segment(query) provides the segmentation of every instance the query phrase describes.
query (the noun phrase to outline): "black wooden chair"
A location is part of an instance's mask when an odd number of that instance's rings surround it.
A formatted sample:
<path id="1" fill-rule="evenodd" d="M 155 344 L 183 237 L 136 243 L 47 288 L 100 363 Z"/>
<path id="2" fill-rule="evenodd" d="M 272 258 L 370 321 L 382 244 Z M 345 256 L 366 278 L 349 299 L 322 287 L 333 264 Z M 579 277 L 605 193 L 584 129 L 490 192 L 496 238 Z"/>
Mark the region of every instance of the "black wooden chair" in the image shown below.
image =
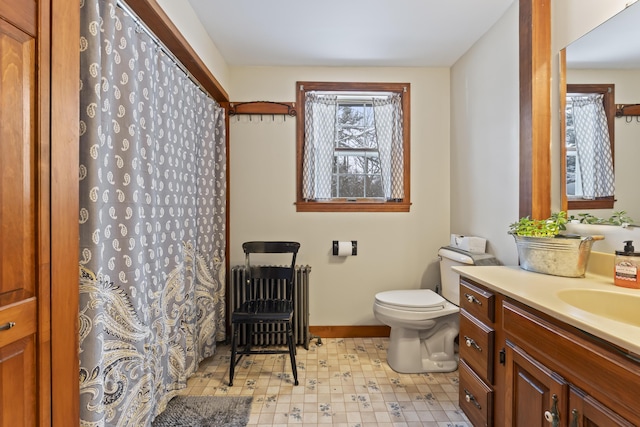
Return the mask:
<path id="1" fill-rule="evenodd" d="M 245 290 L 246 300 L 231 314 L 232 339 L 229 386 L 232 386 L 235 368 L 244 355 L 257 354 L 289 354 L 295 386 L 298 384 L 295 356 L 296 351 L 293 334 L 293 315 L 294 311 L 293 294 L 293 283 L 296 257 L 300 246 L 299 242 L 255 241 L 243 243 L 243 248 L 245 255 Z M 283 324 L 288 349 L 269 349 L 265 347 L 258 349 L 252 349 L 252 342 L 255 336 L 262 334 L 274 334 L 273 330 L 260 325 L 275 325 L 276 331 L 281 331 Z M 285 256 L 290 257 L 290 264 L 280 265 L 252 265 L 251 260 L 251 254 L 281 254 L 280 257 Z M 238 347 L 239 329 L 246 324 L 246 344 L 240 351 Z"/>

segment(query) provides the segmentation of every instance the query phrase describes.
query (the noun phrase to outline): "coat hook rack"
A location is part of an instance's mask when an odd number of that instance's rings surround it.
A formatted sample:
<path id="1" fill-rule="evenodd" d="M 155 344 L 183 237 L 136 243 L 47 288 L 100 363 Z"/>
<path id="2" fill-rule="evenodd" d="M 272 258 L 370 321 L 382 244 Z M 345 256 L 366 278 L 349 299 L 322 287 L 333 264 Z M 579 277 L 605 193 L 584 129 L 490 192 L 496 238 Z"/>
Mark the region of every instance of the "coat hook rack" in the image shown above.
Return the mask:
<path id="1" fill-rule="evenodd" d="M 640 104 L 616 104 L 616 110 L 615 117 L 632 116 L 640 116 Z"/>
<path id="2" fill-rule="evenodd" d="M 297 117 L 297 111 L 294 102 L 283 102 L 261 101 L 253 101 L 251 102 L 230 102 L 229 105 L 228 112 L 229 116 L 242 115 L 242 114 L 255 115 L 272 115 L 273 118 L 276 115 L 287 115 L 291 117 Z"/>

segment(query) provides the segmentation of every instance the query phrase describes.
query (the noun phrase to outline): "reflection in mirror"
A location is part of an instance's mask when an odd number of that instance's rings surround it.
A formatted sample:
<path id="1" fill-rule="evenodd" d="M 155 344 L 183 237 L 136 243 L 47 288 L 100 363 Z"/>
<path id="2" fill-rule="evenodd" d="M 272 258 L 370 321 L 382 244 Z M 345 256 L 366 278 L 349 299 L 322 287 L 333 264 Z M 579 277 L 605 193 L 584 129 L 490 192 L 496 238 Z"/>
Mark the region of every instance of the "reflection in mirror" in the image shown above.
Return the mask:
<path id="1" fill-rule="evenodd" d="M 595 29 L 566 47 L 566 59 L 560 62 L 565 64 L 561 73 L 561 79 L 566 85 L 561 92 L 561 106 L 565 108 L 565 96 L 569 85 L 582 85 L 582 89 L 571 91 L 583 92 L 584 86 L 597 85 L 615 85 L 615 99 L 610 99 L 610 108 L 615 111 L 621 104 L 640 104 L 640 50 L 638 43 L 640 36 L 640 1 L 627 8 Z M 615 168 L 615 196 L 611 201 L 612 205 L 607 209 L 600 205 L 582 205 L 567 197 L 567 190 L 571 187 L 562 179 L 563 209 L 574 210 L 573 215 L 595 207 L 601 211 L 588 211 L 597 217 L 608 218 L 615 211 L 625 211 L 636 223 L 640 223 L 640 192 L 638 188 L 638 177 L 636 173 L 640 159 L 640 115 L 622 115 L 609 119 L 611 135 L 615 135 L 615 145 L 612 151 Z M 563 148 L 562 177 L 567 175 L 567 157 Z M 563 122 L 563 138 L 567 129 Z M 605 99 L 605 111 L 608 106 Z"/>
<path id="2" fill-rule="evenodd" d="M 615 90 L 613 84 L 567 84 L 565 119 L 566 136 L 565 134 L 566 194 L 569 209 L 614 208 L 614 171 L 613 164 L 614 142 L 614 121 L 615 111 L 614 98 Z"/>

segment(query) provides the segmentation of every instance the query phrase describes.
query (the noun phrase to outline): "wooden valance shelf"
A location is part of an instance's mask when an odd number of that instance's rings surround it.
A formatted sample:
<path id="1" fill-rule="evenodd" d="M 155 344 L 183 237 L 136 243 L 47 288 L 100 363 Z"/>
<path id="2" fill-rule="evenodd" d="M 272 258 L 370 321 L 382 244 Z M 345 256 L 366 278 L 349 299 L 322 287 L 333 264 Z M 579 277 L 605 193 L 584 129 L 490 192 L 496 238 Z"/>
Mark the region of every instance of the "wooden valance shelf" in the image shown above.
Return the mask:
<path id="1" fill-rule="evenodd" d="M 254 101 L 250 102 L 229 102 L 229 116 L 239 115 L 243 114 L 256 115 L 268 114 L 275 115 L 289 115 L 287 116 L 296 117 L 297 113 L 294 102 L 282 102 L 260 101 Z"/>
<path id="2" fill-rule="evenodd" d="M 640 116 L 640 104 L 616 104 L 616 110 L 615 117 L 630 116 Z"/>

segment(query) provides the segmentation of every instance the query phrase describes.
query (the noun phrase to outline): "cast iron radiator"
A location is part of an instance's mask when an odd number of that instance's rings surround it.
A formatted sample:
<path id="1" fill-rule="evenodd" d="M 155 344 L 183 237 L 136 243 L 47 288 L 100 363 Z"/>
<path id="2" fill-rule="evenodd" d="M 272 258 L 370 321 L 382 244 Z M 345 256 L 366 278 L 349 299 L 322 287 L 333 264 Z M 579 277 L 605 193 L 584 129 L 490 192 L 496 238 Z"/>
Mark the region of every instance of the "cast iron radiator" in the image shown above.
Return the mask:
<path id="1" fill-rule="evenodd" d="M 296 266 L 294 273 L 293 294 L 294 306 L 293 329 L 294 341 L 296 345 L 304 345 L 305 349 L 309 349 L 309 343 L 312 338 L 309 331 L 309 277 L 312 267 L 307 266 Z M 245 283 L 246 274 L 244 266 L 231 266 L 230 291 L 229 301 L 230 307 L 228 311 L 229 315 L 249 297 L 256 294 L 259 284 L 254 284 L 247 293 Z M 285 325 L 254 325 L 258 330 L 268 332 L 254 335 L 252 345 L 258 346 L 277 345 L 286 345 Z M 266 298 L 284 296 L 284 281 L 279 281 L 271 295 L 260 295 Z M 247 325 L 241 325 L 239 332 L 238 346 L 246 345 L 248 336 Z"/>

